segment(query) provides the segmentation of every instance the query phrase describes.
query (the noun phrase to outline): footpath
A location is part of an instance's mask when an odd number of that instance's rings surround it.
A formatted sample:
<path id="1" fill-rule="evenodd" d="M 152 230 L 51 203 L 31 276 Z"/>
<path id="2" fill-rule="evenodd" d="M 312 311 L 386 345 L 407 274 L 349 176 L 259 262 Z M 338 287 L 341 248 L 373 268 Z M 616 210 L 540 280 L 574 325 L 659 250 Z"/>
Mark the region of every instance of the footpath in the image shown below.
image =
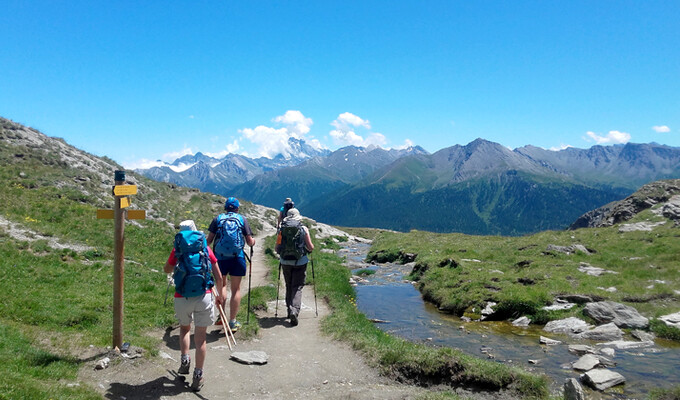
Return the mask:
<path id="1" fill-rule="evenodd" d="M 320 322 L 330 311 L 323 299 L 317 298 L 318 318 L 315 314 L 313 286 L 306 286 L 303 291 L 303 308 L 300 314 L 298 326 L 292 327 L 286 318 L 282 282 L 277 318 L 273 303 L 266 312 L 261 312 L 258 319 L 261 326 L 258 337 L 250 340 L 239 340 L 237 333 L 234 352 L 263 351 L 269 356 L 265 365 L 245 365 L 230 359 L 231 354 L 220 326 L 208 327 L 208 353 L 204 368 L 205 386 L 197 393 L 190 391 L 191 375 L 181 376 L 176 373 L 180 357 L 178 337 L 178 328 L 157 332 L 164 339 L 158 356 L 123 361 L 104 370 L 96 371 L 86 366 L 79 377 L 89 382 L 108 399 L 347 399 L 414 399 L 422 392 L 421 388 L 396 383 L 381 376 L 347 345 L 322 334 L 320 330 Z M 270 284 L 263 248 L 263 237 L 273 233 L 265 231 L 257 240 L 253 255 L 252 287 Z M 247 296 L 248 278 L 242 281 L 243 299 Z M 323 266 L 315 265 L 317 275 Z M 194 353 L 192 336 L 192 372 Z"/>

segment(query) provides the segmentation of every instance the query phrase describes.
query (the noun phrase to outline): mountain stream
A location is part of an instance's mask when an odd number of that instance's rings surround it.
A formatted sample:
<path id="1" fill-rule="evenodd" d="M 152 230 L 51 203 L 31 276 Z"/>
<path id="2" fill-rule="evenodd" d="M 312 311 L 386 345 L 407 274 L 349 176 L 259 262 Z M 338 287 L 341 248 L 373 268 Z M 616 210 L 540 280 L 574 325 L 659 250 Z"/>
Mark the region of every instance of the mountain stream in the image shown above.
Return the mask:
<path id="1" fill-rule="evenodd" d="M 423 301 L 421 294 L 405 277 L 411 272 L 409 267 L 394 263 L 378 264 L 368 264 L 364 262 L 370 244 L 352 243 L 338 252 L 346 257 L 346 263 L 354 275 L 360 269 L 374 270 L 374 274 L 362 276 L 356 286 L 357 306 L 368 318 L 374 320 L 379 328 L 391 334 L 411 341 L 433 346 L 444 346 L 458 349 L 468 354 L 509 365 L 516 365 L 535 373 L 547 375 L 550 379 L 552 391 L 560 390 L 566 378 L 578 378 L 581 374 L 570 366 L 580 357 L 568 352 L 568 344 L 584 344 L 593 346 L 596 342 L 578 341 L 565 336 L 542 331 L 542 326 L 517 327 L 506 321 L 466 322 L 455 316 L 440 312 L 434 305 Z M 629 350 L 617 350 L 612 360 L 617 364 L 612 370 L 624 375 L 626 382 L 602 393 L 591 390 L 582 384 L 589 398 L 614 399 L 646 398 L 649 391 L 654 388 L 669 388 L 680 384 L 680 343 L 656 338 L 654 347 Z M 538 343 L 540 335 L 563 341 L 561 345 L 547 346 Z"/>

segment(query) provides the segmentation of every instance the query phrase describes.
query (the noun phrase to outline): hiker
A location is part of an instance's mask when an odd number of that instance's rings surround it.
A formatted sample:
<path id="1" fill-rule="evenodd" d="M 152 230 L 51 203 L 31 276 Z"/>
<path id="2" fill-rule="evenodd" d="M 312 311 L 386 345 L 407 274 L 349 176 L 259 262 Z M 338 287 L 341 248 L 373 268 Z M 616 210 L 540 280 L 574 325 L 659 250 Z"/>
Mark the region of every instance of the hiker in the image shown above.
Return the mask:
<path id="1" fill-rule="evenodd" d="M 294 203 L 291 198 L 286 198 L 280 210 L 277 222 L 277 231 L 278 231 L 283 220 L 286 217 L 288 210 L 294 208 Z"/>
<path id="2" fill-rule="evenodd" d="M 286 290 L 286 295 L 285 300 L 288 313 L 286 317 L 290 319 L 291 326 L 297 326 L 301 306 L 302 296 L 302 290 L 304 286 L 306 277 L 306 271 L 308 260 L 307 254 L 312 252 L 314 248 L 308 229 L 302 223 L 302 218 L 298 209 L 292 207 L 287 213 L 281 224 L 281 228 L 277 236 L 276 246 L 275 250 L 280 256 L 280 267 L 283 271 Z"/>
<path id="3" fill-rule="evenodd" d="M 213 300 L 212 288 L 214 284 L 222 286 L 222 275 L 218 267 L 217 259 L 207 244 L 204 233 L 197 230 L 193 219 L 180 222 L 179 232 L 175 237 L 174 246 L 164 267 L 166 273 L 174 272 L 173 277 L 176 288 L 174 299 L 174 308 L 180 327 L 179 337 L 181 356 L 180 366 L 178 370 L 179 374 L 188 374 L 190 369 L 190 333 L 192 320 L 194 324 L 195 365 L 191 389 L 199 392 L 204 383 L 203 367 L 206 356 L 206 328 L 214 323 L 214 303 L 223 304 L 223 297 L 219 296 Z"/>
<path id="4" fill-rule="evenodd" d="M 208 245 L 213 245 L 213 250 L 218 260 L 219 268 L 224 277 L 220 295 L 226 299 L 227 274 L 231 282 L 230 288 L 231 296 L 229 305 L 230 313 L 229 327 L 234 333 L 241 327 L 241 323 L 236 320 L 241 299 L 240 283 L 242 279 L 246 274 L 247 268 L 244 250 L 245 243 L 252 248 L 255 244 L 251 228 L 246 218 L 238 213 L 240 204 L 236 197 L 227 197 L 224 206 L 226 213 L 222 213 L 215 217 L 208 228 L 209 232 L 207 240 Z"/>

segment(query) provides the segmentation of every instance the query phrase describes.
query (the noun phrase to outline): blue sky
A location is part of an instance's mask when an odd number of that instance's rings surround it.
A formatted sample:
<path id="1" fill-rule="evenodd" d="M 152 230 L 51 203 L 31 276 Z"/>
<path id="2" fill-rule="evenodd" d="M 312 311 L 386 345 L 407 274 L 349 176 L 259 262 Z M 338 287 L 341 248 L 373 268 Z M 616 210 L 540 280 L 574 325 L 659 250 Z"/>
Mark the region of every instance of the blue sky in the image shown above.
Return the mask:
<path id="1" fill-rule="evenodd" d="M 28 125 L 94 154 L 109 157 L 131 169 L 159 159 L 170 161 L 180 155 L 197 151 L 220 156 L 229 151 L 255 156 L 286 152 L 285 141 L 291 135 L 333 150 L 348 144 L 398 147 L 416 143 L 431 152 L 481 137 L 514 148 L 530 144 L 546 148 L 578 147 L 629 142 L 680 145 L 680 1 L 260 1 L 256 2 L 90 1 L 3 1 L 0 7 L 0 116 Z"/>

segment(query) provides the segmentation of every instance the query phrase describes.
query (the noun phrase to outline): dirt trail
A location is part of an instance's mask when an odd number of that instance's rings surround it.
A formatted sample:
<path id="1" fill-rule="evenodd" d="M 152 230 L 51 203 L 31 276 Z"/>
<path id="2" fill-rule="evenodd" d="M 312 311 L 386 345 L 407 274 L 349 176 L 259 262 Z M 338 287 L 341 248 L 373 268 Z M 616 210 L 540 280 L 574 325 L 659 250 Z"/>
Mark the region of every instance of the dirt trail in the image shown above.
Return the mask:
<path id="1" fill-rule="evenodd" d="M 191 378 L 176 375 L 180 357 L 177 329 L 158 333 L 164 336 L 159 358 L 128 360 L 101 371 L 95 371 L 87 365 L 81 374 L 82 379 L 90 382 L 109 399 L 317 399 L 413 399 L 423 390 L 416 387 L 401 385 L 382 377 L 373 369 L 367 366 L 361 357 L 346 345 L 321 334 L 319 325 L 322 318 L 330 312 L 323 300 L 317 299 L 319 317 L 315 316 L 313 286 L 306 286 L 303 291 L 303 304 L 298 327 L 292 327 L 285 318 L 285 307 L 281 295 L 277 319 L 273 307 L 259 315 L 260 333 L 258 338 L 247 341 L 236 338 L 237 344 L 233 351 L 246 352 L 253 350 L 263 351 L 270 357 L 265 365 L 243 365 L 232 360 L 221 329 L 217 326 L 208 328 L 208 353 L 204 368 L 205 384 L 201 392 L 195 393 L 188 388 Z M 252 287 L 269 284 L 268 271 L 264 262 L 263 237 L 273 232 L 264 231 L 257 239 L 253 258 Z M 323 273 L 323 266 L 315 265 L 317 274 Z M 248 281 L 244 279 L 241 290 L 247 291 Z"/>

